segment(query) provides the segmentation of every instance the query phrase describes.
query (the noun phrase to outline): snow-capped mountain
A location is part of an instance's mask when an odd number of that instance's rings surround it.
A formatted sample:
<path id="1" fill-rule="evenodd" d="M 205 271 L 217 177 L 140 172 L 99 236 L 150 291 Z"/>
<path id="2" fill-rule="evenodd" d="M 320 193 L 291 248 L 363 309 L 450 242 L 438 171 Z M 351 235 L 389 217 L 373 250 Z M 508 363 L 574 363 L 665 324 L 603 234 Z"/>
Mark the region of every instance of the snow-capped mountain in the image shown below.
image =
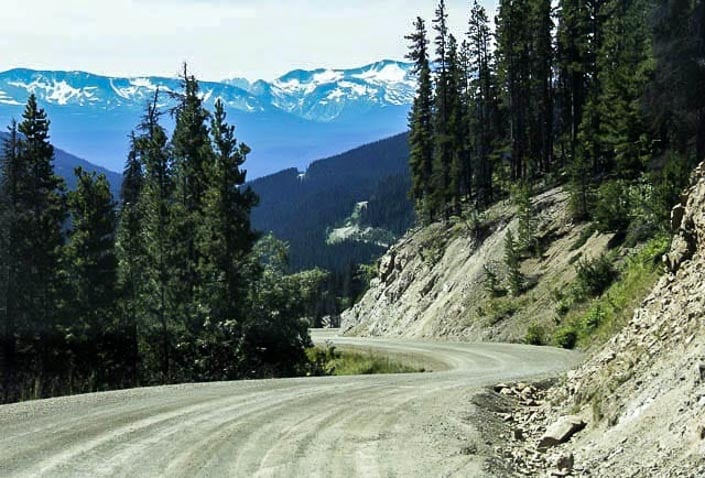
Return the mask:
<path id="1" fill-rule="evenodd" d="M 216 82 L 201 82 L 201 94 L 210 108 L 218 97 L 225 103 L 232 120 L 237 124 L 241 137 L 253 147 L 251 173 L 257 176 L 289 167 L 303 167 L 312 160 L 402 131 L 406 128 L 406 116 L 413 99 L 416 85 L 408 63 L 386 60 L 358 68 L 345 70 L 337 69 L 295 70 L 271 82 L 260 80 L 252 82 L 240 77 Z M 37 71 L 25 69 L 15 69 L 0 73 L 0 129 L 21 114 L 21 109 L 30 93 L 34 93 L 51 116 L 54 142 L 110 169 L 120 170 L 127 146 L 126 137 L 135 126 L 147 102 L 153 99 L 156 89 L 160 91 L 159 102 L 166 110 L 175 100 L 168 94 L 180 90 L 180 79 L 159 77 L 116 78 L 73 71 Z"/>
<path id="2" fill-rule="evenodd" d="M 348 111 L 368 111 L 376 107 L 409 105 L 413 101 L 415 82 L 410 72 L 410 64 L 386 60 L 360 68 L 347 70 L 327 69 L 295 70 L 271 82 L 261 80 L 251 83 L 243 78 L 228 79 L 221 82 L 201 82 L 202 95 L 209 104 L 220 98 L 231 108 L 246 112 L 261 112 L 275 108 L 308 120 L 326 122 L 334 120 Z M 169 104 L 168 93 L 180 90 L 180 79 L 159 77 L 118 78 L 101 76 L 83 72 L 41 71 L 15 69 L 0 74 L 0 105 L 17 106 L 24 104 L 28 95 L 33 92 L 41 101 L 57 106 L 89 108 L 107 110 L 119 108 L 143 108 L 146 101 L 151 100 L 157 88 L 164 93 L 162 103 Z"/>

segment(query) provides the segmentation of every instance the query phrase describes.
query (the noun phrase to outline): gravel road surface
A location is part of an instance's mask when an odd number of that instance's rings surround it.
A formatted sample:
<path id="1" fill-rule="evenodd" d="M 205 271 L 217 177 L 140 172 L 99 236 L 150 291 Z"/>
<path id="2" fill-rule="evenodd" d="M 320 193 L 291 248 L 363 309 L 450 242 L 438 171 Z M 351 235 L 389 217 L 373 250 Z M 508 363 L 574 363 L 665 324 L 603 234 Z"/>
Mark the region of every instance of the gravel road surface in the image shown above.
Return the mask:
<path id="1" fill-rule="evenodd" d="M 471 397 L 483 386 L 503 381 L 549 376 L 576 364 L 580 356 L 562 350 L 516 345 L 458 343 L 336 337 L 336 331 L 313 331 L 315 342 L 330 341 L 338 346 L 373 349 L 381 353 L 399 355 L 435 371 L 426 373 L 364 376 L 307 378 L 166 386 L 68 397 L 0 406 L 0 477 L 64 476 L 69 477 L 222 477 L 392 477 L 483 476 L 483 458 L 467 450 L 467 443 L 483 439 L 473 424 Z"/>

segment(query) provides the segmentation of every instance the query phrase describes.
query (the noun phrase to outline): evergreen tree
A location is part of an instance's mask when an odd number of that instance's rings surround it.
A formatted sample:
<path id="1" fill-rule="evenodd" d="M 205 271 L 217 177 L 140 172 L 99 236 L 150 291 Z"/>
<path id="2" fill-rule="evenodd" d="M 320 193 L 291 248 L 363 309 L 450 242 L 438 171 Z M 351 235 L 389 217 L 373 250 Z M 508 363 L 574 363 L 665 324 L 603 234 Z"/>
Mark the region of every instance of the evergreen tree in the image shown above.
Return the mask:
<path id="1" fill-rule="evenodd" d="M 560 99 L 561 111 L 560 123 L 569 147 L 568 155 L 571 162 L 576 156 L 578 141 L 578 135 L 590 81 L 591 55 L 591 40 L 590 31 L 591 21 L 586 0 L 561 0 L 559 3 L 557 36 L 557 61 L 559 80 L 559 88 L 558 95 Z"/>
<path id="2" fill-rule="evenodd" d="M 693 154 L 697 163 L 705 158 L 705 97 L 702 93 L 705 89 L 705 27 L 705 2 L 701 0 L 657 0 L 655 16 L 654 50 L 657 62 L 656 79 L 650 99 L 650 113 L 655 127 L 660 133 L 664 148 L 670 147 L 682 155 Z"/>
<path id="3" fill-rule="evenodd" d="M 144 186 L 144 172 L 137 138 L 133 132 L 130 137 L 130 149 L 123 174 L 120 202 L 120 211 L 116 247 L 119 260 L 119 270 L 118 285 L 121 297 L 121 308 L 120 313 L 122 318 L 120 326 L 123 348 L 124 380 L 132 385 L 138 382 L 139 357 L 138 336 L 144 303 L 141 298 L 146 276 L 146 249 L 143 235 L 144 217 L 140 200 Z"/>
<path id="4" fill-rule="evenodd" d="M 434 137 L 434 147 L 431 182 L 432 186 L 430 197 L 433 210 L 441 212 L 443 217 L 447 219 L 450 212 L 449 208 L 453 195 L 451 180 L 451 170 L 456 149 L 454 144 L 455 140 L 452 121 L 455 96 L 451 74 L 452 63 L 456 60 L 450 58 L 450 52 L 449 44 L 451 45 L 447 22 L 448 16 L 444 0 L 440 0 L 436 9 L 432 27 L 436 33 L 434 41 L 436 48 L 436 57 L 434 62 L 436 67 L 435 82 L 435 99 L 433 125 Z"/>
<path id="5" fill-rule="evenodd" d="M 553 159 L 553 62 L 554 58 L 553 45 L 553 23 L 551 15 L 551 0 L 530 0 L 528 25 L 531 44 L 530 50 L 529 81 L 529 152 L 531 160 L 531 174 L 535 176 L 548 172 Z"/>
<path id="6" fill-rule="evenodd" d="M 118 373 L 121 362 L 117 339 L 121 331 L 114 322 L 117 300 L 117 269 L 118 263 L 115 250 L 115 235 L 117 222 L 116 205 L 113 200 L 108 181 L 104 175 L 89 174 L 79 167 L 75 171 L 77 182 L 76 190 L 68 194 L 68 205 L 72 221 L 70 240 L 65 249 L 65 257 L 70 291 L 69 310 L 72 318 L 67 325 L 72 335 L 84 345 L 77 355 L 81 362 L 78 366 L 82 370 L 94 370 L 92 390 L 101 389 L 114 381 L 111 375 Z"/>
<path id="7" fill-rule="evenodd" d="M 598 58 L 598 72 L 601 90 L 599 100 L 600 125 L 599 138 L 602 145 L 604 170 L 613 170 L 621 177 L 635 179 L 642 171 L 651 149 L 645 115 L 643 113 L 642 100 L 653 71 L 653 63 L 648 18 L 651 12 L 651 0 L 612 0 L 604 6 L 607 19 L 603 26 L 603 41 Z"/>
<path id="8" fill-rule="evenodd" d="M 448 102 L 447 107 L 449 111 L 447 128 L 450 142 L 451 155 L 446 196 L 446 202 L 454 214 L 459 215 L 461 211 L 461 200 L 464 194 L 471 195 L 471 182 L 463 180 L 470 174 L 471 165 L 467 149 L 468 136 L 466 127 L 465 94 L 467 88 L 464 83 L 464 75 L 457 41 L 453 35 L 449 35 L 448 48 Z"/>
<path id="9" fill-rule="evenodd" d="M 174 204 L 175 212 L 172 218 L 173 250 L 172 258 L 176 261 L 174 272 L 177 276 L 174 282 L 175 292 L 174 296 L 176 311 L 181 323 L 179 328 L 183 343 L 193 343 L 203 324 L 203 317 L 196 299 L 197 290 L 203 279 L 198 273 L 203 251 L 199 250 L 194 233 L 202 221 L 205 196 L 208 185 L 207 171 L 212 162 L 212 152 L 209 140 L 208 124 L 209 112 L 204 108 L 199 92 L 199 85 L 195 77 L 189 74 L 185 64 L 182 80 L 182 91 L 176 95 L 178 102 L 175 111 L 175 127 L 171 140 L 175 181 L 176 200 Z M 182 351 L 182 356 L 189 355 Z"/>
<path id="10" fill-rule="evenodd" d="M 413 103 L 409 118 L 410 165 L 412 180 L 410 195 L 415 202 L 417 212 L 419 217 L 428 222 L 434 215 L 429 201 L 431 190 L 431 183 L 433 152 L 433 126 L 432 122 L 433 90 L 429 61 L 427 33 L 424 20 L 419 17 L 414 24 L 415 31 L 405 38 L 411 42 L 410 49 L 407 58 L 413 62 L 414 73 L 418 84 L 416 96 Z"/>
<path id="11" fill-rule="evenodd" d="M 16 384 L 16 339 L 18 307 L 17 272 L 18 263 L 14 254 L 16 250 L 16 229 L 18 199 L 18 188 L 22 186 L 23 177 L 26 173 L 18 159 L 19 140 L 16 123 L 14 121 L 8 129 L 9 137 L 3 143 L 2 166 L 0 173 L 0 248 L 0 318 L 1 335 L 0 352 L 0 363 L 2 370 L 2 390 L 0 394 L 0 400 L 7 402 L 15 400 L 18 395 Z"/>
<path id="12" fill-rule="evenodd" d="M 537 236 L 537 217 L 532 202 L 532 192 L 530 183 L 524 182 L 516 186 L 513 199 L 516 206 L 519 223 L 517 233 L 517 244 L 520 249 L 533 255 L 540 254 Z"/>
<path id="13" fill-rule="evenodd" d="M 199 227 L 199 239 L 198 246 L 203 255 L 201 266 L 203 280 L 199 301 L 206 309 L 207 322 L 211 328 L 210 338 L 217 332 L 238 337 L 242 334 L 242 325 L 250 310 L 247 300 L 248 286 L 254 278 L 250 255 L 257 236 L 251 229 L 250 218 L 251 209 L 257 204 L 258 198 L 250 188 L 243 188 L 246 178 L 246 172 L 242 167 L 250 150 L 246 144 L 237 142 L 234 126 L 227 124 L 223 101 L 217 100 L 211 127 L 211 131 L 215 160 L 210 166 L 208 172 L 208 186 L 204 199 L 204 218 Z M 217 347 L 216 343 L 211 342 L 211 347 Z"/>
<path id="14" fill-rule="evenodd" d="M 30 338 L 31 344 L 25 344 L 37 351 L 36 371 L 38 388 L 33 391 L 39 397 L 48 393 L 49 381 L 59 364 L 50 358 L 51 344 L 57 341 L 57 329 L 60 282 L 60 255 L 63 242 L 62 228 L 67 215 L 63 180 L 54 174 L 54 150 L 49 141 L 49 121 L 44 110 L 38 107 L 35 95 L 30 95 L 17 131 L 22 135 L 17 142 L 17 162 L 22 170 L 16 172 L 18 178 L 15 193 L 15 228 L 10 248 L 14 263 L 13 280 L 15 286 L 16 316 L 24 329 L 20 332 L 25 337 Z"/>
<path id="15" fill-rule="evenodd" d="M 138 127 L 139 135 L 136 139 L 135 143 L 141 162 L 144 166 L 144 185 L 140 199 L 141 211 L 144 216 L 143 239 L 146 250 L 145 285 L 144 298 L 145 296 L 146 328 L 143 343 L 150 362 L 147 366 L 156 368 L 160 374 L 162 383 L 172 380 L 172 356 L 175 302 L 174 280 L 178 280 L 176 266 L 173 228 L 174 216 L 174 199 L 173 166 L 166 132 L 159 122 L 160 116 L 157 106 L 159 91 L 157 91 Z"/>
<path id="16" fill-rule="evenodd" d="M 504 259 L 507 270 L 508 289 L 512 296 L 518 296 L 524 291 L 525 278 L 520 269 L 520 255 L 516 241 L 512 232 L 508 230 L 505 240 L 505 250 Z"/>
<path id="17" fill-rule="evenodd" d="M 493 167 L 491 157 L 494 142 L 498 139 L 497 124 L 497 111 L 495 86 L 496 80 L 492 67 L 491 34 L 485 9 L 475 0 L 470 15 L 468 35 L 468 60 L 470 71 L 469 77 L 468 116 L 469 140 L 471 144 L 471 155 L 475 158 L 476 166 L 474 170 L 476 185 L 477 203 L 482 206 L 487 206 L 493 199 Z"/>

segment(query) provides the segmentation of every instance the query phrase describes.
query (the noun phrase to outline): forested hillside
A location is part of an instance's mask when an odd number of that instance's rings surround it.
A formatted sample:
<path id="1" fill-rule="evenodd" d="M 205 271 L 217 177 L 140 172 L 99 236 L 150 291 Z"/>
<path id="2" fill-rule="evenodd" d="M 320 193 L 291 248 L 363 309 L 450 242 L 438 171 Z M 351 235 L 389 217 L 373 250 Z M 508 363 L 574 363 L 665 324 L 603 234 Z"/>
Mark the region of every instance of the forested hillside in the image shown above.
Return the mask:
<path id="1" fill-rule="evenodd" d="M 387 249 L 383 245 L 353 238 L 334 243 L 327 241 L 330 230 L 344 222 L 353 212 L 357 203 L 364 201 L 368 203 L 362 218 L 363 225 L 387 230 L 398 236 L 404 233 L 414 222 L 413 204 L 408 198 L 409 177 L 408 160 L 408 136 L 403 134 L 385 140 L 370 144 L 340 155 L 312 163 L 304 173 L 291 169 L 253 181 L 250 185 L 260 198 L 260 202 L 252 213 L 253 228 L 266 233 L 270 232 L 290 245 L 290 266 L 294 271 L 318 267 L 332 272 L 331 287 L 336 294 L 347 297 L 358 292 L 362 284 L 354 284 L 358 266 L 375 260 Z"/>
<path id="2" fill-rule="evenodd" d="M 644 0 L 577 3 L 573 0 L 561 0 L 554 11 L 549 0 L 500 1 L 493 31 L 486 10 L 475 1 L 469 14 L 469 31 L 458 39 L 449 30 L 446 3 L 439 1 L 429 33 L 424 19 L 418 18 L 408 39 L 419 85 L 410 120 L 412 194 L 420 217 L 427 223 L 460 214 L 465 206 L 478 213 L 497 200 L 511 195 L 523 217 L 516 235 L 508 238 L 507 247 L 518 254 L 539 255 L 530 198 L 538 189 L 565 183 L 569 191 L 572 216 L 575 221 L 592 220 L 600 232 L 619 232 L 632 245 L 667 229 L 670 210 L 675 203 L 693 165 L 705 155 L 705 72 L 701 64 L 705 49 L 703 34 L 705 13 L 701 6 Z"/>
<path id="3" fill-rule="evenodd" d="M 449 30 L 445 0 L 439 0 L 430 33 L 423 18 L 418 18 L 409 37 L 409 57 L 415 64 L 418 88 L 410 119 L 411 192 L 419 218 L 428 226 L 403 239 L 381 260 L 379 279 L 360 305 L 344 316 L 345 325 L 371 333 L 424 334 L 474 334 L 479 337 L 515 330 L 502 338 L 572 347 L 588 343 L 619 328 L 661 271 L 654 265 L 669 243 L 672 207 L 678 203 L 694 163 L 705 159 L 705 100 L 695 92 L 705 90 L 705 10 L 702 6 L 634 0 L 581 4 L 563 0 L 554 12 L 548 0 L 500 1 L 494 34 L 485 9 L 475 1 L 470 11 L 469 32 L 458 40 Z"/>

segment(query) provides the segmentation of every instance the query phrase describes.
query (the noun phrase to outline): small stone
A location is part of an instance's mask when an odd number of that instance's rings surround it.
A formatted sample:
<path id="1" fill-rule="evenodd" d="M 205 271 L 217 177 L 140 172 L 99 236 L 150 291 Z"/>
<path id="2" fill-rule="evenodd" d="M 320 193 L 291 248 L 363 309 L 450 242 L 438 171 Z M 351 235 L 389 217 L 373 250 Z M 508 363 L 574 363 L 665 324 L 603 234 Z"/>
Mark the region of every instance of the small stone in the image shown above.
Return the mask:
<path id="1" fill-rule="evenodd" d="M 495 392 L 499 393 L 504 389 L 509 388 L 509 386 L 508 385 L 504 383 L 502 383 L 495 385 L 493 388 Z"/>
<path id="2" fill-rule="evenodd" d="M 574 416 L 567 416 L 560 419 L 548 428 L 539 442 L 538 447 L 540 450 L 544 450 L 566 442 L 574 435 L 586 427 L 586 423 L 580 417 Z"/>
<path id="3" fill-rule="evenodd" d="M 574 455 L 569 452 L 562 455 L 558 458 L 556 465 L 559 470 L 570 471 L 574 468 Z"/>

